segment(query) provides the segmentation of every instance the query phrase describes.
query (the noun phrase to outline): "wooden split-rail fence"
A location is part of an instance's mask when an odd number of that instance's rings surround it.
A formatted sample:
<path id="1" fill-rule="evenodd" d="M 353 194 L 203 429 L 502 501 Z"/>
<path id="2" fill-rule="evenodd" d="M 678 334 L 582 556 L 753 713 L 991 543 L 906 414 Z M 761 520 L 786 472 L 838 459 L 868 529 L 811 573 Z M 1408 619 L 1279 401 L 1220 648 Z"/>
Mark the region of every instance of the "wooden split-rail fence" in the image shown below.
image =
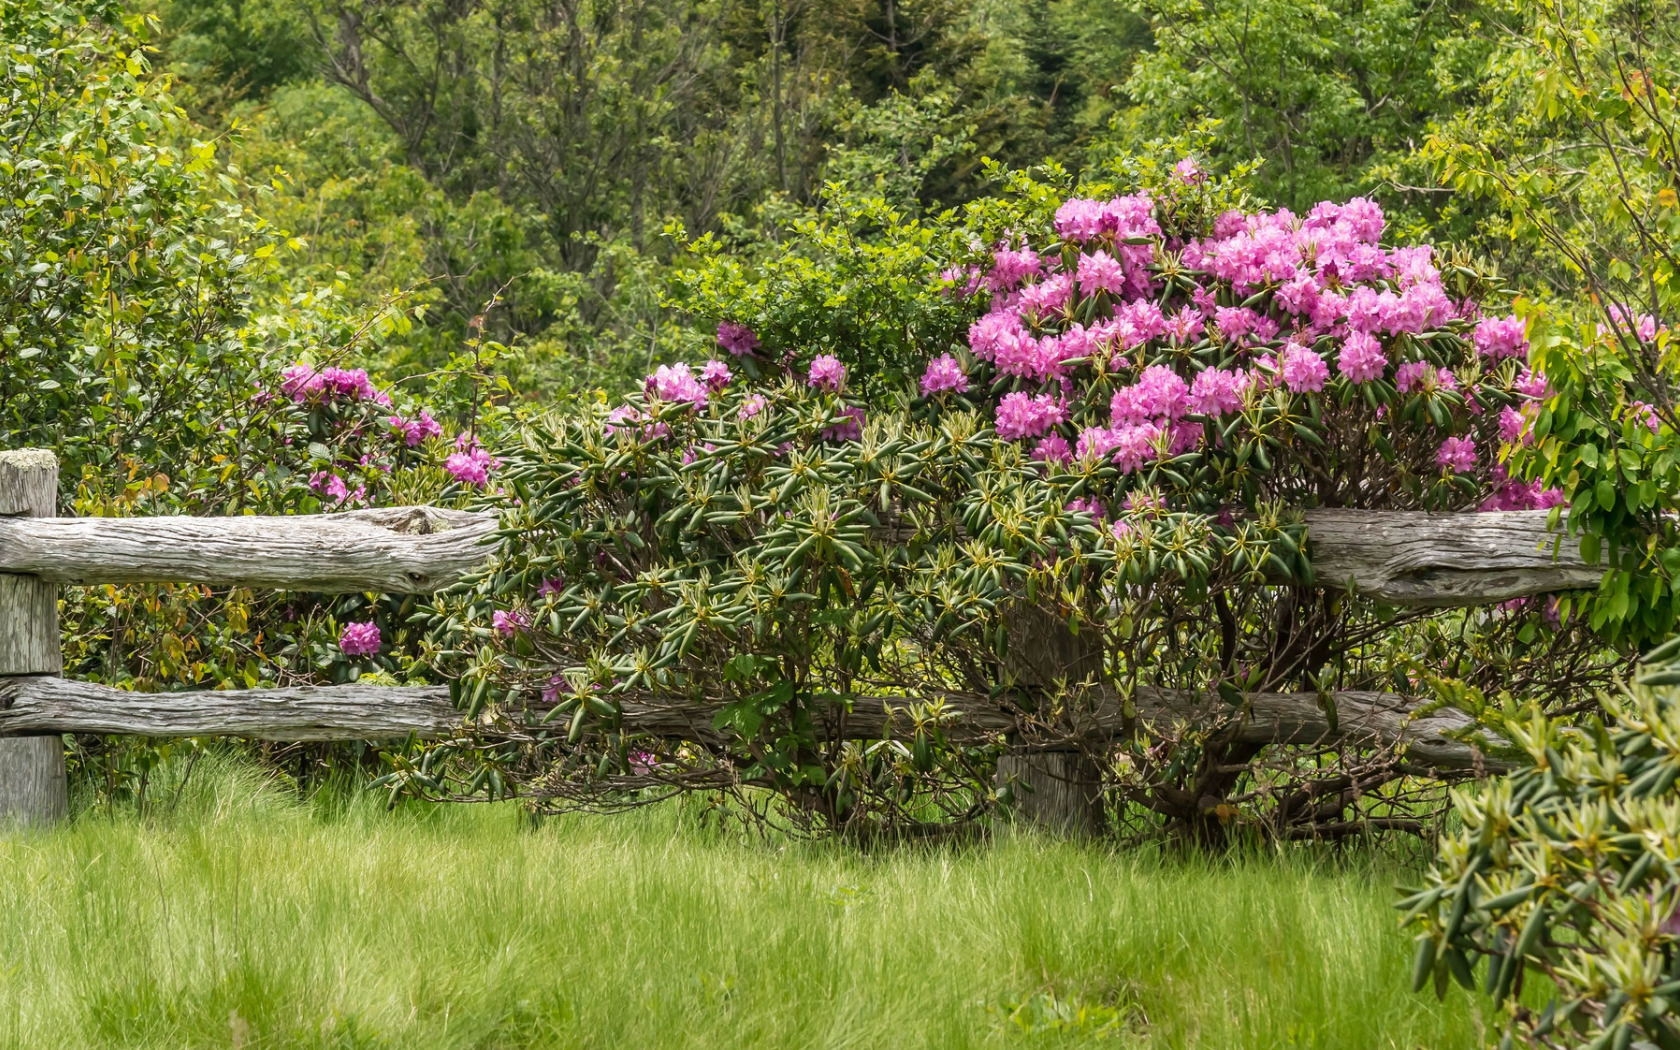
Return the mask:
<path id="1" fill-rule="evenodd" d="M 57 604 L 60 585 L 187 583 L 328 593 L 431 593 L 455 583 L 488 556 L 496 522 L 490 515 L 426 507 L 402 507 L 300 516 L 57 518 L 58 464 L 50 450 L 0 451 L 0 818 L 48 824 L 63 817 L 67 806 L 62 733 L 130 734 L 155 737 L 232 736 L 270 740 L 382 740 L 449 735 L 464 725 L 446 687 L 333 686 L 143 694 L 63 678 Z M 1337 510 L 1308 513 L 1308 534 L 1318 581 L 1403 606 L 1465 606 L 1597 585 L 1603 570 L 1583 564 L 1574 545 L 1548 530 L 1546 511 L 1447 514 Z M 1413 718 L 1410 697 L 1378 692 L 1336 693 L 1337 724 L 1332 726 L 1316 693 L 1253 694 L 1241 733 L 1253 742 L 1406 745 L 1411 759 L 1446 769 L 1491 766 L 1471 747 L 1442 735 L 1468 722 L 1451 710 Z M 1050 817 L 1084 803 L 1064 797 L 1078 779 L 1061 766 L 1073 758 L 1024 753 L 1006 760 L 1006 773 L 1034 784 L 1035 806 Z M 1216 696 L 1147 689 L 1132 698 L 1143 719 L 1195 720 L 1229 711 Z M 711 731 L 710 712 L 651 708 L 624 713 L 627 727 L 676 737 Z M 860 738 L 879 736 L 897 700 L 855 700 L 838 731 Z M 1013 650 L 1035 652 L 1041 666 L 1024 669 L 1028 677 L 1060 678 L 1087 655 L 1061 651 L 1053 641 Z M 960 721 L 976 733 L 1010 731 L 1014 718 L 1001 708 L 960 711 Z M 1122 704 L 1107 697 L 1085 722 L 1095 734 L 1119 730 Z"/>

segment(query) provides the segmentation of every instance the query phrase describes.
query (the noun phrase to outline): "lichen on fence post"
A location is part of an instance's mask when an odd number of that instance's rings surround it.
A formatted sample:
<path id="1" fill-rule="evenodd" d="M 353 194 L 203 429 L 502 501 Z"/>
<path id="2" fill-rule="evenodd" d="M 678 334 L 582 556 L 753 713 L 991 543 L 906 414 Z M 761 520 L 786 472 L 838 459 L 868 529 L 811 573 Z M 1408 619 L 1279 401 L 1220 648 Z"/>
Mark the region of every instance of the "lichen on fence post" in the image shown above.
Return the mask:
<path id="1" fill-rule="evenodd" d="M 33 576 L 0 573 L 0 675 L 58 675 L 63 668 L 57 609 L 57 586 Z M 0 821 L 45 825 L 62 820 L 67 816 L 67 782 L 62 738 L 55 735 L 0 738 Z M 50 517 L 56 514 L 58 466 L 53 452 L 38 449 L 0 450 L 0 516 Z"/>

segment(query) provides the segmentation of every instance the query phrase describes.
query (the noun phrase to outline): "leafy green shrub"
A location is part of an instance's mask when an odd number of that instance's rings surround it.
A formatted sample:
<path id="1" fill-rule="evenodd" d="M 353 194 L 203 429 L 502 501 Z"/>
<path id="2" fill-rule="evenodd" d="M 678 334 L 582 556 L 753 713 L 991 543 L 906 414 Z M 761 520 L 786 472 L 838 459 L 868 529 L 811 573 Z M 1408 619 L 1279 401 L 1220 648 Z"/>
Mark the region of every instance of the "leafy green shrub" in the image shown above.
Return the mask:
<path id="1" fill-rule="evenodd" d="M 1299 509 L 1312 506 L 1463 510 L 1531 507 L 1565 498 L 1510 479 L 1500 465 L 1546 392 L 1522 364 L 1524 324 L 1476 308 L 1496 291 L 1471 271 L 1422 249 L 1380 246 L 1381 211 L 1368 201 L 1318 205 L 1310 216 L 1232 210 L 1243 191 L 1188 162 L 1136 168 L 1148 182 L 1063 200 L 1054 186 L 1017 176 L 1012 194 L 918 226 L 884 263 L 839 235 L 824 243 L 840 281 L 802 256 L 752 282 L 728 268 L 698 278 L 714 304 L 740 303 L 719 332 L 727 362 L 659 368 L 638 398 L 536 422 L 505 450 L 504 550 L 481 578 L 437 606 L 498 782 L 568 803 L 638 804 L 650 790 L 774 788 L 800 820 L 845 829 L 971 816 L 987 804 L 989 759 L 1006 738 L 1067 747 L 1105 697 L 1122 707 L 1120 742 L 1090 745 L 1125 800 L 1141 812 L 1214 838 L 1233 820 L 1285 835 L 1312 834 L 1363 799 L 1400 806 L 1380 790 L 1406 774 L 1398 755 L 1318 748 L 1339 772 L 1323 776 L 1296 751 L 1241 742 L 1242 691 L 1425 690 L 1425 680 L 1461 676 L 1490 691 L 1513 669 L 1559 700 L 1606 670 L 1603 643 L 1574 624 L 1549 622 L 1540 605 L 1403 620 L 1372 602 L 1328 594 L 1313 581 Z M 842 343 L 821 322 L 837 287 L 850 299 L 878 292 L 901 314 Z M 1232 707 L 1143 722 L 1129 699 L 1147 688 L 1229 697 Z M 1076 633 L 1083 654 L 1035 675 L 1022 669 L 1061 643 L 1029 637 L 1015 620 L 1030 608 Z M 392 779 L 432 794 L 490 781 L 471 765 L 456 780 L 437 762 Z M 951 345 L 954 319 L 972 319 L 965 344 Z M 846 720 L 871 726 L 867 739 L 844 740 Z"/>
<path id="2" fill-rule="evenodd" d="M 452 499 L 442 422 L 487 427 L 500 410 L 488 404 L 481 366 L 498 348 L 478 338 L 417 397 L 380 386 L 352 365 L 372 334 L 406 323 L 400 310 L 350 314 L 332 295 L 274 294 L 273 261 L 297 248 L 251 209 L 264 196 L 227 165 L 176 105 L 167 78 L 151 72 L 147 20 L 123 17 L 119 5 L 0 0 L 0 86 L 7 103 L 0 111 L 0 436 L 6 447 L 45 446 L 60 457 L 63 511 L 77 515 L 305 513 L 394 501 Z M 420 629 L 406 625 L 413 599 L 214 591 L 194 586 L 67 588 L 61 609 L 67 674 L 142 690 L 350 680 L 363 672 L 419 676 Z M 108 798 L 141 783 L 160 753 L 146 741 L 78 741 L 76 766 Z M 382 623 L 384 645 L 379 655 L 345 653 L 339 632 L 348 623 Z"/>
<path id="3" fill-rule="evenodd" d="M 1527 759 L 1521 769 L 1481 787 L 1454 790 L 1454 805 L 1463 829 L 1444 839 L 1424 887 L 1401 903 L 1419 927 L 1413 985 L 1444 991 L 1449 978 L 1474 989 L 1477 971 L 1486 961 L 1482 987 L 1504 1006 L 1505 1042 L 1542 1047 L 1628 1047 L 1637 1039 L 1663 1048 L 1680 1047 L 1680 1025 L 1673 1008 L 1680 991 L 1680 752 L 1680 639 L 1651 652 L 1630 688 L 1602 697 L 1604 716 L 1577 722 L 1548 717 L 1536 705 L 1510 706 L 1496 725 Z M 1550 980 L 1552 988 L 1534 987 L 1536 974 Z M 1538 1013 L 1530 1004 L 1547 999 Z"/>

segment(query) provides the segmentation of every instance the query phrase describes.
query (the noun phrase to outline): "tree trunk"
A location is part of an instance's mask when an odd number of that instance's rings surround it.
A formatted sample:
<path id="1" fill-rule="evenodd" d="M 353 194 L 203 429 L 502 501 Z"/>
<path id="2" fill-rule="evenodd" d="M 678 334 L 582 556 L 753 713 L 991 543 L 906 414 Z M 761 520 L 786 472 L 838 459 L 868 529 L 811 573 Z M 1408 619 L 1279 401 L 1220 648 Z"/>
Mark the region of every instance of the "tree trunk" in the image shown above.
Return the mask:
<path id="1" fill-rule="evenodd" d="M 33 576 L 0 574 L 0 675 L 57 675 L 62 669 L 55 585 Z M 45 826 L 67 817 L 67 784 L 62 737 L 54 734 L 0 740 L 0 821 Z M 49 451 L 25 449 L 0 452 L 0 515 L 20 517 L 50 517 L 56 512 L 57 460 Z"/>

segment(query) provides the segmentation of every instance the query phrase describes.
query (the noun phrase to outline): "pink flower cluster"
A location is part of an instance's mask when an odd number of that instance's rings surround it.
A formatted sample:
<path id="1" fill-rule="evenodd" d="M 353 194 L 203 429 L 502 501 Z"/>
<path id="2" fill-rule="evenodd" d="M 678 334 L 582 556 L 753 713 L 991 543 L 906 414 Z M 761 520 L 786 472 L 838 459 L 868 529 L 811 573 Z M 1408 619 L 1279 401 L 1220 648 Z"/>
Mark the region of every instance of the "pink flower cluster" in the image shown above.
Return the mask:
<path id="1" fill-rule="evenodd" d="M 388 394 L 375 388 L 365 370 L 361 369 L 348 370 L 330 367 L 318 371 L 307 365 L 296 364 L 282 371 L 280 388 L 283 395 L 299 403 L 311 400 L 338 400 L 369 401 L 389 407 L 391 400 Z"/>
<path id="2" fill-rule="evenodd" d="M 1321 392 L 1329 376 L 1328 367 L 1319 354 L 1299 344 L 1291 343 L 1286 345 L 1278 360 L 1280 377 L 1288 389 L 1294 392 Z"/>
<path id="3" fill-rule="evenodd" d="M 1502 318 L 1486 318 L 1479 322 L 1473 333 L 1473 341 L 1479 352 L 1496 361 L 1505 357 L 1525 357 L 1529 348 L 1524 321 L 1513 316 Z"/>
<path id="4" fill-rule="evenodd" d="M 347 656 L 358 656 L 375 655 L 381 650 L 382 642 L 379 627 L 373 622 L 349 623 L 343 627 L 339 641 L 340 650 Z"/>
<path id="5" fill-rule="evenodd" d="M 1479 506 L 1482 511 L 1494 511 L 1547 509 L 1567 502 L 1561 489 L 1544 487 L 1540 481 L 1524 482 L 1511 478 L 1504 464 L 1495 464 L 1491 471 L 1491 495 Z"/>
<path id="6" fill-rule="evenodd" d="M 837 441 L 849 441 L 858 440 L 862 435 L 862 428 L 866 421 L 866 411 L 860 406 L 848 406 L 840 413 L 846 418 L 846 422 L 824 429 L 820 435 L 824 440 Z"/>
<path id="7" fill-rule="evenodd" d="M 492 615 L 492 627 L 495 632 L 504 637 L 510 637 L 519 632 L 525 630 L 529 627 L 529 614 L 523 610 L 515 610 L 511 613 L 500 610 L 495 610 Z"/>
<path id="8" fill-rule="evenodd" d="M 448 456 L 445 462 L 445 468 L 458 482 L 480 488 L 487 485 L 490 472 L 500 466 L 500 461 L 479 445 L 476 436 L 464 433 L 457 437 L 456 451 Z"/>
<path id="9" fill-rule="evenodd" d="M 644 390 L 649 398 L 676 403 L 686 403 L 701 407 L 705 406 L 708 400 L 707 385 L 695 377 L 688 365 L 680 363 L 675 365 L 661 365 L 644 380 Z M 727 378 L 727 367 L 723 372 Z"/>
<path id="10" fill-rule="evenodd" d="M 719 323 L 717 330 L 717 345 L 737 357 L 750 354 L 759 347 L 760 341 L 752 329 L 734 322 L 724 321 Z"/>
<path id="11" fill-rule="evenodd" d="M 1460 473 L 1467 473 L 1473 471 L 1477 462 L 1477 457 L 1474 440 L 1469 437 L 1449 437 L 1444 440 L 1437 453 L 1436 462 L 1445 469 Z"/>
<path id="12" fill-rule="evenodd" d="M 1044 433 L 1047 429 L 1066 420 L 1065 406 L 1049 394 L 1031 395 L 1017 391 L 1005 396 L 998 405 L 996 412 L 996 428 L 999 435 L 1009 440 L 1015 440 Z"/>
<path id="13" fill-rule="evenodd" d="M 1379 205 L 1366 199 L 1316 205 L 1304 216 L 1285 211 L 1221 214 L 1207 236 L 1178 237 L 1163 233 L 1152 199 L 1138 194 L 1109 200 L 1069 199 L 1054 214 L 1056 244 L 1036 246 L 1016 241 L 996 247 L 978 285 L 990 294 L 988 309 L 969 327 L 968 342 L 983 371 L 968 376 L 949 353 L 930 361 L 920 383 L 924 396 L 1006 376 L 1016 381 L 994 404 L 994 428 L 1002 439 L 1033 442 L 1032 458 L 1052 464 L 1102 456 L 1128 472 L 1205 445 L 1212 421 L 1243 410 L 1274 390 L 1325 397 L 1325 405 L 1378 403 L 1393 395 L 1375 387 L 1349 402 L 1344 395 L 1365 384 L 1392 383 L 1403 397 L 1455 392 L 1445 424 L 1435 420 L 1438 467 L 1463 474 L 1488 463 L 1495 429 L 1508 443 L 1520 433 L 1504 414 L 1483 424 L 1476 419 L 1486 401 L 1523 403 L 1550 395 L 1543 380 L 1525 369 L 1512 381 L 1493 366 L 1528 352 L 1524 322 L 1517 317 L 1483 317 L 1478 304 L 1449 296 L 1429 246 L 1389 248 L 1380 243 L 1386 223 Z M 1459 368 L 1459 343 L 1432 334 L 1444 330 L 1460 334 L 1477 349 L 1456 373 L 1440 360 Z M 1193 164 L 1178 170 L 1184 185 L 1201 176 Z"/>
<path id="14" fill-rule="evenodd" d="M 417 420 L 408 420 L 396 415 L 389 416 L 388 423 L 394 433 L 401 436 L 408 447 L 416 447 L 426 440 L 432 438 L 441 438 L 443 434 L 443 427 L 423 409 Z"/>
<path id="15" fill-rule="evenodd" d="M 812 387 L 837 392 L 842 389 L 846 376 L 845 366 L 833 355 L 821 354 L 813 359 L 809 369 L 807 382 Z"/>
<path id="16" fill-rule="evenodd" d="M 335 473 L 323 470 L 312 473 L 308 482 L 310 489 L 334 504 L 346 502 L 360 502 L 366 495 L 366 487 L 360 484 L 353 492 L 342 477 Z"/>
<path id="17" fill-rule="evenodd" d="M 733 379 L 733 375 L 727 364 L 719 360 L 712 359 L 706 362 L 700 373 L 700 381 L 705 384 L 708 389 L 715 393 L 725 389 Z"/>
<path id="18" fill-rule="evenodd" d="M 968 379 L 961 365 L 953 355 L 947 353 L 931 360 L 920 382 L 921 391 L 924 397 L 945 391 L 966 392 L 969 386 Z"/>
<path id="19" fill-rule="evenodd" d="M 1625 306 L 1613 303 L 1607 310 L 1615 330 L 1625 335 L 1629 335 L 1641 342 L 1649 342 L 1654 341 L 1658 333 L 1666 330 L 1666 326 L 1659 325 L 1655 317 L 1649 314 L 1635 314 Z M 1598 333 L 1600 337 L 1607 337 L 1611 335 L 1612 328 L 1599 324 Z"/>

